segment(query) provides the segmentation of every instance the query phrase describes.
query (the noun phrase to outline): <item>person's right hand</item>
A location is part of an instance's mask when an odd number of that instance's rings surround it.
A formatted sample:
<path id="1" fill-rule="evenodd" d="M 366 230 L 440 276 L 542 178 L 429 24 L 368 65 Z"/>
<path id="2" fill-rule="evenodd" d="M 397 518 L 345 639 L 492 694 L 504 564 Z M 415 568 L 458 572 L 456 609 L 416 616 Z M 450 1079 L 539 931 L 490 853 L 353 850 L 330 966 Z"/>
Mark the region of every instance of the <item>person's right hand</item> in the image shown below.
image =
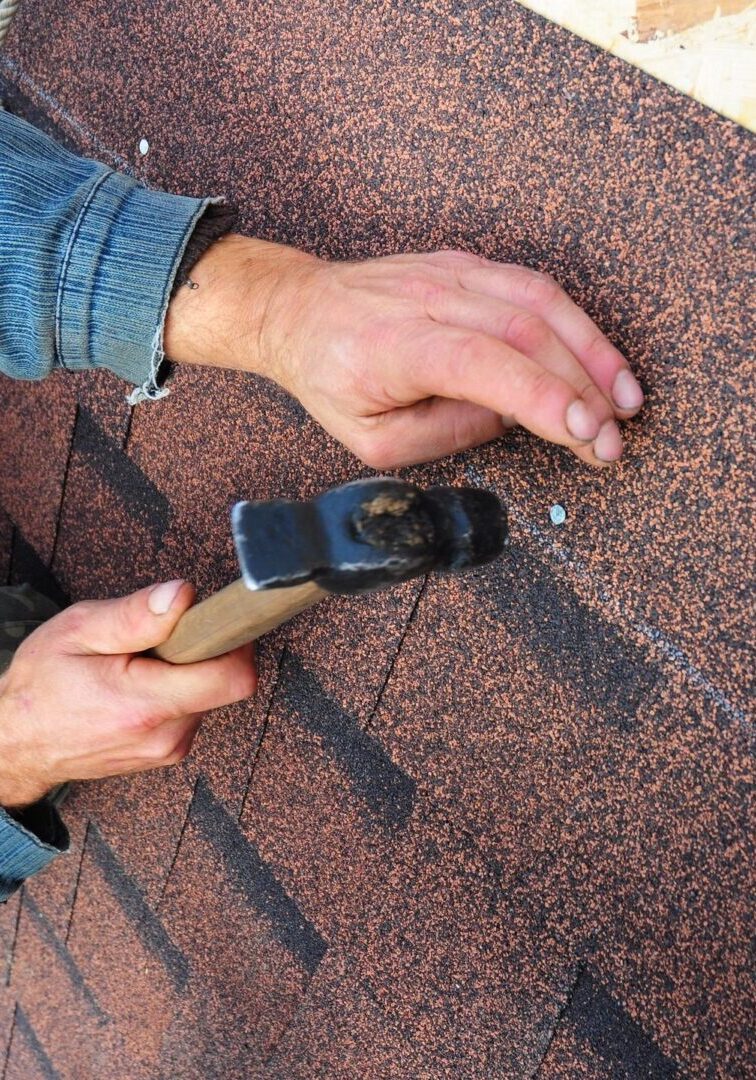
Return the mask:
<path id="1" fill-rule="evenodd" d="M 15 810 L 34 803 L 58 783 L 141 771 L 177 763 L 188 753 L 204 712 L 249 697 L 257 688 L 252 646 L 245 646 L 217 659 L 177 667 L 139 654 L 165 641 L 194 598 L 194 589 L 185 582 L 174 581 L 147 588 L 121 599 L 77 603 L 41 626 L 19 647 L 9 668 L 0 679 L 0 806 Z"/>

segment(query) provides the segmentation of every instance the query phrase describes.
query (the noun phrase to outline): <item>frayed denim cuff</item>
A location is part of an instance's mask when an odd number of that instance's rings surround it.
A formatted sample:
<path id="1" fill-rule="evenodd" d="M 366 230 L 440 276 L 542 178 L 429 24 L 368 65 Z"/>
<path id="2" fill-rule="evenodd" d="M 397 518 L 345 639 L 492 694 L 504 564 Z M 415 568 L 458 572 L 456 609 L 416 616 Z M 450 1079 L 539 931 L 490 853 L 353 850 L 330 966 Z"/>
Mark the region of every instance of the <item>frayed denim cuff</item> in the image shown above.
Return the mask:
<path id="1" fill-rule="evenodd" d="M 68 850 L 70 842 L 68 832 L 55 807 L 48 799 L 42 799 L 16 818 L 0 807 L 0 902 L 7 900 L 27 878 L 40 871 L 59 855 Z"/>
<path id="2" fill-rule="evenodd" d="M 107 368 L 137 387 L 129 399 L 132 404 L 162 396 L 167 392 L 162 384 L 164 322 L 175 279 L 187 245 L 199 220 L 210 205 L 223 200 L 189 198 L 147 189 L 129 177 L 109 171 L 96 177 L 74 223 L 60 270 L 56 316 L 56 352 L 59 366 L 72 370 Z"/>

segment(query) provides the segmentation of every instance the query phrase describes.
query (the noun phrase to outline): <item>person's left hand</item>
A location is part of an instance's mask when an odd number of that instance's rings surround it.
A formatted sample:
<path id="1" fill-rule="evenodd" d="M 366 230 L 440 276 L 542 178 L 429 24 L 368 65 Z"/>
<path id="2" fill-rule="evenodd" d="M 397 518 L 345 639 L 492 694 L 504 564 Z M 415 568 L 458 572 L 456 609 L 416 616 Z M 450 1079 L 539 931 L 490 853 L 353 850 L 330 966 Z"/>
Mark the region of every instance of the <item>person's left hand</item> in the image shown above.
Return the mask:
<path id="1" fill-rule="evenodd" d="M 609 465 L 622 455 L 622 440 L 617 421 L 635 415 L 644 396 L 624 357 L 550 276 L 457 251 L 383 257 L 359 263 L 327 262 L 287 247 L 232 235 L 212 246 L 191 273 L 198 290 L 180 290 L 169 308 L 165 349 L 174 360 L 250 370 L 269 376 L 295 396 L 322 425 L 372 468 L 389 469 L 446 455 L 489 441 L 517 423 L 550 441 L 569 447 L 580 459 L 593 465 Z"/>

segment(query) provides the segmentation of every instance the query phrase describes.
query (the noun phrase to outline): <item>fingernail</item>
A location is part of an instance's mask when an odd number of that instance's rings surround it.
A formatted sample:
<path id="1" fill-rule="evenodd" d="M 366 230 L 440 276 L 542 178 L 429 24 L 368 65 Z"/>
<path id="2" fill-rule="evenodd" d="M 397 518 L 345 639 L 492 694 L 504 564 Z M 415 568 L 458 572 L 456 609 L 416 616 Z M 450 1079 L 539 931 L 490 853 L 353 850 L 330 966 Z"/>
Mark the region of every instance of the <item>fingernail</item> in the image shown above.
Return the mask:
<path id="1" fill-rule="evenodd" d="M 602 426 L 594 442 L 594 452 L 596 457 L 605 462 L 613 462 L 621 457 L 623 450 L 622 438 L 618 427 L 615 421 L 609 420 Z"/>
<path id="2" fill-rule="evenodd" d="M 583 441 L 590 441 L 597 437 L 599 430 L 599 421 L 584 402 L 578 399 L 569 406 L 566 415 L 566 425 L 571 435 L 576 439 Z"/>
<path id="3" fill-rule="evenodd" d="M 149 593 L 148 602 L 149 610 L 155 615 L 164 615 L 170 610 L 184 582 L 183 580 L 174 580 L 154 586 Z"/>
<path id="4" fill-rule="evenodd" d="M 612 390 L 613 401 L 617 407 L 623 410 L 635 409 L 641 406 L 644 400 L 643 390 L 631 371 L 624 367 L 616 376 Z"/>

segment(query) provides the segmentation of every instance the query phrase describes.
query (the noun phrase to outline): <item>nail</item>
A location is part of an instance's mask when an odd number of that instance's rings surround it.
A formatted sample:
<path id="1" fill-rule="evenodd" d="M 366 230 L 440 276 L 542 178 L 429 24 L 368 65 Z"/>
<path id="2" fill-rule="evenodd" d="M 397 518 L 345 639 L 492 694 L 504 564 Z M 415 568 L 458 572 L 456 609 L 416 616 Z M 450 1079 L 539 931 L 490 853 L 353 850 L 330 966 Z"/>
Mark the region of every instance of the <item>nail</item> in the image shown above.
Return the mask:
<path id="1" fill-rule="evenodd" d="M 618 427 L 615 421 L 609 420 L 602 426 L 594 442 L 594 452 L 596 457 L 605 462 L 612 462 L 621 457 L 623 450 L 622 438 Z"/>
<path id="2" fill-rule="evenodd" d="M 625 367 L 618 372 L 613 385 L 612 394 L 615 405 L 622 410 L 638 409 L 643 403 L 644 397 L 642 388 L 630 370 Z"/>
<path id="3" fill-rule="evenodd" d="M 569 406 L 566 415 L 566 425 L 571 435 L 576 439 L 583 441 L 591 441 L 597 437 L 599 430 L 599 422 L 584 401 L 578 399 Z"/>
<path id="4" fill-rule="evenodd" d="M 169 612 L 184 582 L 183 580 L 174 580 L 154 586 L 149 593 L 148 602 L 149 610 L 155 615 L 163 615 Z"/>

